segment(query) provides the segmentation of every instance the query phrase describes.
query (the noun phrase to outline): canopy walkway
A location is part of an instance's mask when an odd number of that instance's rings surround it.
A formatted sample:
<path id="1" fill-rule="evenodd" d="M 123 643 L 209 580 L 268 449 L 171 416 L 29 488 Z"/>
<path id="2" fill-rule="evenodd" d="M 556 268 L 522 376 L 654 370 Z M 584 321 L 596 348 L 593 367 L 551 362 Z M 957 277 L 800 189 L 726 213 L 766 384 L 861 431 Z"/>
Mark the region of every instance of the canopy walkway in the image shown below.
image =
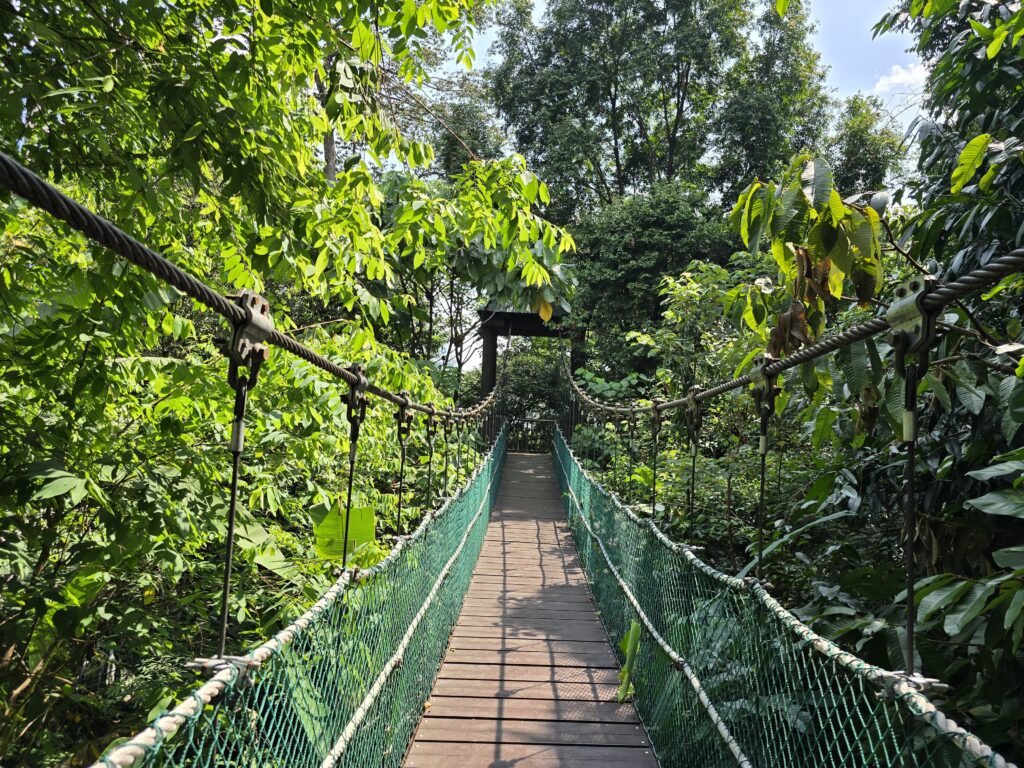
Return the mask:
<path id="1" fill-rule="evenodd" d="M 677 409 L 685 421 L 696 458 L 703 401 L 751 385 L 761 409 L 761 530 L 767 427 L 777 374 L 857 341 L 893 329 L 900 369 L 904 354 L 923 354 L 921 317 L 1024 267 L 1024 251 L 1009 253 L 943 287 L 899 295 L 892 312 L 800 349 L 783 360 L 763 360 L 752 373 L 689 394 L 687 398 L 637 407 L 597 403 L 567 378 L 574 397 L 542 445 L 543 457 L 513 456 L 506 463 L 507 427 L 499 427 L 495 391 L 473 408 L 441 410 L 369 382 L 362 369 L 334 362 L 273 327 L 266 300 L 251 292 L 230 300 L 0 153 L 0 184 L 222 315 L 232 326 L 229 381 L 236 394 L 230 450 L 233 458 L 219 652 L 201 665 L 210 678 L 136 736 L 112 746 L 95 766 L 232 766 L 257 768 L 472 765 L 533 767 L 598 765 L 725 766 L 756 768 L 782 766 L 987 766 L 1006 768 L 1012 765 L 935 708 L 925 693 L 937 687 L 914 671 L 890 672 L 867 663 L 813 632 L 770 596 L 758 579 L 726 575 L 700 560 L 689 547 L 667 539 L 652 518 L 640 516 L 589 475 L 568 444 L 584 410 L 634 424 L 640 415 L 650 420 L 653 507 L 657 494 L 659 429 L 665 413 Z M 300 358 L 348 387 L 349 450 L 344 545 L 349 543 L 348 518 L 360 427 L 370 395 L 395 406 L 401 458 L 397 516 L 401 524 L 407 434 L 419 418 L 428 435 L 432 468 L 434 429 L 444 429 L 446 490 L 449 431 L 468 425 L 494 440 L 463 489 L 423 516 L 413 534 L 399 539 L 385 560 L 364 571 L 349 566 L 314 606 L 272 638 L 239 657 L 224 653 L 236 502 L 247 398 L 271 345 Z M 904 417 L 908 480 L 903 498 L 908 531 L 914 520 L 913 457 L 916 386 L 907 385 Z M 913 637 L 913 589 L 908 587 L 908 639 Z M 619 703 L 619 665 L 626 666 L 621 688 L 631 699 Z M 908 383 L 919 366 L 906 365 Z"/>
<path id="2" fill-rule="evenodd" d="M 405 763 L 408 768 L 446 768 L 453 759 L 461 766 L 516 765 L 534 767 L 601 765 L 629 767 L 656 766 L 647 736 L 632 705 L 616 702 L 618 662 L 609 647 L 567 525 L 550 455 L 512 454 L 507 459 L 502 484 L 473 577 L 427 709 Z"/>

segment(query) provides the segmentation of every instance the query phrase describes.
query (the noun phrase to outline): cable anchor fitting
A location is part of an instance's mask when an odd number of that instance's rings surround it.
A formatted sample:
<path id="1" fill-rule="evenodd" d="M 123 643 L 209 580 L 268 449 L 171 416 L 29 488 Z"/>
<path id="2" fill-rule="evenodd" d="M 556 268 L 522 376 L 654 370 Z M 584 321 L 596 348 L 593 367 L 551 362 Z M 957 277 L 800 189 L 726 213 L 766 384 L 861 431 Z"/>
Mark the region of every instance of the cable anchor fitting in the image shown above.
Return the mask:
<path id="1" fill-rule="evenodd" d="M 346 414 L 350 425 L 350 440 L 349 453 L 350 463 L 355 461 L 357 446 L 361 425 L 365 418 L 368 401 L 367 390 L 370 383 L 364 374 L 364 365 L 355 365 L 348 369 L 356 378 L 355 383 L 351 384 L 347 404 Z"/>
<path id="2" fill-rule="evenodd" d="M 401 444 L 405 444 L 409 438 L 414 417 L 413 413 L 410 409 L 411 399 L 408 391 L 404 391 L 400 394 L 404 401 L 398 407 L 395 416 L 397 424 L 397 433 L 398 439 Z"/>
<path id="3" fill-rule="evenodd" d="M 768 448 L 768 427 L 771 416 L 775 412 L 776 399 L 781 390 L 777 385 L 777 374 L 769 373 L 766 368 L 778 361 L 773 357 L 766 354 L 758 357 L 752 375 L 754 384 L 753 395 L 760 417 L 759 452 L 763 455 L 767 454 Z"/>
<path id="4" fill-rule="evenodd" d="M 683 416 L 690 445 L 691 456 L 697 454 L 700 434 L 703 424 L 703 411 L 696 397 L 704 390 L 699 386 L 695 385 L 689 388 L 686 398 L 686 403 Z"/>
<path id="5" fill-rule="evenodd" d="M 247 388 L 252 389 L 256 382 L 261 365 L 269 357 L 269 347 L 266 342 L 273 332 L 275 328 L 267 299 L 252 290 L 246 289 L 232 299 L 246 312 L 246 320 L 235 326 L 230 340 L 224 351 L 230 361 L 228 381 L 232 389 L 238 390 L 238 368 L 248 368 Z"/>
<path id="6" fill-rule="evenodd" d="M 937 318 L 940 310 L 925 307 L 925 298 L 938 287 L 938 279 L 934 274 L 915 276 L 895 288 L 895 299 L 886 312 L 885 318 L 891 329 L 891 342 L 894 352 L 895 368 L 905 383 L 903 426 L 903 442 L 912 442 L 916 437 L 916 391 L 918 382 L 926 374 L 928 366 L 928 354 L 937 342 Z M 907 357 L 917 355 L 917 361 L 913 368 L 908 368 Z"/>

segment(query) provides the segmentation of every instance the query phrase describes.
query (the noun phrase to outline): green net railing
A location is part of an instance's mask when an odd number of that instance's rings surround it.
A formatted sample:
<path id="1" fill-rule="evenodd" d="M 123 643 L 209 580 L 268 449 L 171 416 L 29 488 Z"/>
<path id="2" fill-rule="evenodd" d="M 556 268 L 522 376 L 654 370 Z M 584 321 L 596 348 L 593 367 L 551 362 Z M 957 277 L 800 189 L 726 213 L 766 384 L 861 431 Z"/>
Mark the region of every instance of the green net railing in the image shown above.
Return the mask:
<path id="1" fill-rule="evenodd" d="M 160 717 L 130 741 L 112 748 L 95 766 L 238 766 L 266 768 L 399 766 L 422 713 L 468 587 L 500 481 L 507 433 L 503 431 L 464 489 L 435 513 L 428 514 L 411 537 L 400 542 L 385 560 L 352 578 L 349 570 L 321 600 L 291 626 L 217 674 L 171 712 Z"/>
<path id="2" fill-rule="evenodd" d="M 635 701 L 662 767 L 723 766 L 842 766 L 847 767 L 980 765 L 1006 768 L 1010 765 L 990 748 L 940 713 L 919 690 L 922 679 L 888 672 L 863 661 L 816 634 L 772 598 L 755 581 L 726 576 L 699 560 L 687 547 L 670 542 L 650 521 L 636 516 L 611 493 L 586 474 L 559 431 L 555 437 L 556 466 L 569 521 L 602 620 L 613 642 L 625 636 L 635 620 L 644 626 L 632 673 Z"/>

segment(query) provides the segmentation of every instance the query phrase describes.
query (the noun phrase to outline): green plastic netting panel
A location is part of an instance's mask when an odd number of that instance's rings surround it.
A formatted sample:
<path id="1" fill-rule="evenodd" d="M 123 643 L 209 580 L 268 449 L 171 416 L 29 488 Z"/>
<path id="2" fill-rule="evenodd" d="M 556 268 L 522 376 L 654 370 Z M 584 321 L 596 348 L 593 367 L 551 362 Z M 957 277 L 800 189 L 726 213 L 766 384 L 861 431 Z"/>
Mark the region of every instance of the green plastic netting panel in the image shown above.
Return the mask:
<path id="1" fill-rule="evenodd" d="M 399 766 L 420 718 L 462 604 L 484 538 L 491 509 L 500 484 L 507 434 L 503 431 L 465 488 L 421 525 L 383 561 L 349 583 L 347 575 L 296 623 L 244 658 L 261 662 L 240 679 L 234 668 L 224 671 L 132 740 L 111 750 L 97 765 L 182 766 L 222 766 L 263 768 Z"/>
<path id="2" fill-rule="evenodd" d="M 633 671 L 635 702 L 663 768 L 703 766 L 836 766 L 853 767 L 1008 765 L 999 755 L 937 711 L 924 696 L 908 687 L 906 679 L 868 664 L 813 633 L 753 582 L 726 576 L 700 561 L 687 548 L 671 543 L 648 521 L 635 516 L 613 495 L 586 475 L 559 432 L 555 437 L 556 468 L 570 525 L 597 605 L 609 636 L 614 642 L 625 636 L 634 620 L 645 626 Z"/>

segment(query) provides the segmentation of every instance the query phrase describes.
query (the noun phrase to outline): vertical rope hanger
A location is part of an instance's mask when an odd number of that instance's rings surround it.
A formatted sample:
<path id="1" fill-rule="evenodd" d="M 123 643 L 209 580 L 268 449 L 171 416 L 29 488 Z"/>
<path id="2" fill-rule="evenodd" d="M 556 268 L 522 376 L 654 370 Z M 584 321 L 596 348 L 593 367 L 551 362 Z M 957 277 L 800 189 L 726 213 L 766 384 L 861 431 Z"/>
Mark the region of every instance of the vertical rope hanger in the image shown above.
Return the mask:
<path id="1" fill-rule="evenodd" d="M 433 471 L 434 441 L 436 432 L 437 420 L 434 409 L 434 405 L 430 403 L 430 413 L 425 420 L 425 432 L 428 451 L 426 492 L 426 509 L 431 509 L 433 485 Z"/>
<path id="2" fill-rule="evenodd" d="M 659 436 L 661 428 L 661 416 L 658 407 L 662 401 L 655 399 L 651 413 L 652 464 L 651 497 L 651 513 L 654 517 L 656 513 L 657 501 L 658 464 L 659 450 Z"/>
<path id="3" fill-rule="evenodd" d="M 684 414 L 684 418 L 687 430 L 691 457 L 690 478 L 688 493 L 688 516 L 691 522 L 694 516 L 696 472 L 700 435 L 703 422 L 703 414 L 701 406 L 696 397 L 701 390 L 700 386 L 691 386 L 687 396 L 687 404 Z"/>
<path id="4" fill-rule="evenodd" d="M 405 398 L 405 402 L 399 406 L 395 414 L 400 455 L 399 486 L 397 504 L 397 530 L 400 535 L 404 535 L 405 531 L 403 524 L 403 508 L 405 485 L 405 476 L 407 453 L 407 444 L 411 429 L 413 416 L 408 407 L 410 401 L 408 392 L 404 390 L 401 394 Z"/>
<path id="5" fill-rule="evenodd" d="M 887 310 L 886 319 L 892 329 L 891 337 L 897 374 L 904 378 L 904 405 L 902 423 L 902 441 L 905 452 L 904 476 L 901 491 L 903 510 L 903 553 L 906 595 L 905 612 L 905 673 L 915 674 L 916 566 L 914 548 L 917 532 L 917 519 L 915 477 L 918 429 L 917 420 L 917 390 L 919 382 L 927 374 L 930 351 L 937 341 L 936 318 L 938 310 L 927 307 L 928 295 L 936 289 L 938 281 L 934 275 L 920 275 L 912 278 L 896 288 L 894 301 Z"/>
<path id="6" fill-rule="evenodd" d="M 241 457 L 244 447 L 245 415 L 249 391 L 255 386 L 261 366 L 269 355 L 269 349 L 265 342 L 274 326 L 266 299 L 252 291 L 246 289 L 235 299 L 235 303 L 245 311 L 246 320 L 235 325 L 231 339 L 224 351 L 229 358 L 228 384 L 235 390 L 231 436 L 229 445 L 232 461 L 224 566 L 219 617 L 217 658 L 225 659 L 231 579 L 232 574 L 239 480 Z M 247 369 L 247 375 L 239 376 L 239 368 Z"/>
<path id="7" fill-rule="evenodd" d="M 364 369 L 362 365 L 355 365 L 350 370 L 358 377 L 357 383 L 351 386 L 347 406 L 347 416 L 350 426 L 347 485 L 343 537 L 343 548 L 342 567 L 345 567 L 348 551 L 350 520 L 352 506 L 353 486 L 360 428 L 365 418 L 368 399 L 366 393 L 368 381 L 364 375 Z"/>
<path id="8" fill-rule="evenodd" d="M 759 412 L 759 486 L 757 531 L 757 554 L 755 576 L 759 581 L 762 577 L 765 528 L 767 520 L 766 497 L 766 481 L 769 425 L 774 411 L 778 389 L 776 385 L 776 376 L 765 374 L 765 368 L 772 359 L 764 355 L 757 369 L 757 382 L 753 391 L 755 402 Z"/>

